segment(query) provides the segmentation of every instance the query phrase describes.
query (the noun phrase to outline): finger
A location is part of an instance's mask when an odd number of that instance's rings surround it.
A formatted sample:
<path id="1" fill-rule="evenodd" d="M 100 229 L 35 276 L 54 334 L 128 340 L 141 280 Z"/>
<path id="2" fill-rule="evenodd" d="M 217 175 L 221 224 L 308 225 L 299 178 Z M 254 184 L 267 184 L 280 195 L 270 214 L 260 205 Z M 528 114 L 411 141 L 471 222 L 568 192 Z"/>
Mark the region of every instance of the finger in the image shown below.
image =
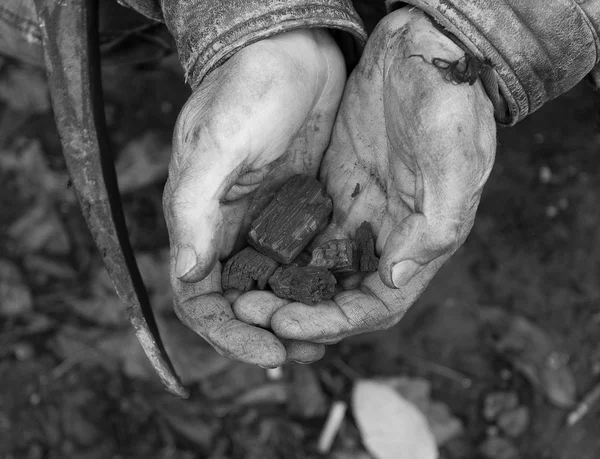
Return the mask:
<path id="1" fill-rule="evenodd" d="M 239 141 L 232 132 L 230 145 L 224 145 L 222 139 L 223 132 L 214 132 L 223 129 L 206 120 L 206 116 L 198 116 L 202 111 L 203 98 L 194 94 L 180 115 L 175 135 L 174 146 L 163 202 L 171 244 L 176 276 L 184 282 L 197 282 L 211 271 L 222 249 L 229 230 L 235 223 L 225 226 L 225 217 L 221 204 L 223 199 L 240 175 L 240 168 L 245 158 L 245 151 L 239 147 Z M 218 119 L 219 115 L 208 112 Z"/>
<path id="2" fill-rule="evenodd" d="M 321 359 L 325 353 L 325 345 L 321 344 L 294 340 L 282 340 L 285 346 L 287 353 L 287 363 L 298 363 L 307 364 L 315 362 Z"/>
<path id="3" fill-rule="evenodd" d="M 398 224 L 391 231 L 384 246 L 380 266 L 380 272 L 383 282 L 390 287 L 398 288 L 405 285 L 427 265 L 438 258 L 452 254 L 465 240 L 472 226 L 482 190 L 493 165 L 495 150 L 495 128 L 492 107 L 479 82 L 474 85 L 454 84 L 446 79 L 431 61 L 434 57 L 453 61 L 461 58 L 465 54 L 442 34 L 429 33 L 432 27 L 426 19 L 422 18 L 423 27 L 414 29 L 416 45 L 411 41 L 404 44 L 411 53 L 408 59 L 401 53 L 392 59 L 384 84 L 386 125 L 391 151 L 405 153 L 391 155 L 390 180 L 388 187 L 391 214 L 398 214 Z M 408 217 L 398 203 L 407 201 L 400 190 L 407 191 L 414 197 L 412 213 Z M 418 107 L 410 117 L 399 124 L 397 115 L 408 107 Z M 406 190 L 406 184 L 401 182 L 409 168 L 414 176 L 413 190 Z"/>
<path id="4" fill-rule="evenodd" d="M 280 308 L 292 302 L 289 300 L 280 298 L 270 292 L 264 291 L 250 291 L 241 295 L 233 302 L 232 309 L 237 319 L 248 324 L 266 328 L 270 328 L 271 319 L 274 313 Z"/>
<path id="5" fill-rule="evenodd" d="M 291 303 L 279 309 L 272 318 L 271 326 L 275 334 L 281 338 L 307 341 L 326 344 L 333 344 L 348 336 L 388 328 L 398 322 L 408 308 L 418 297 L 433 274 L 433 268 L 428 268 L 401 290 L 387 288 L 376 273 L 366 276 L 360 290 L 344 291 L 335 296 L 333 301 L 323 302 L 311 307 L 300 303 Z"/>
<path id="6" fill-rule="evenodd" d="M 237 297 L 232 306 L 232 309 L 237 319 L 245 323 L 266 329 L 270 328 L 271 320 L 273 315 L 277 310 L 286 305 L 291 303 L 290 300 L 279 298 L 270 292 L 262 291 L 250 291 Z M 308 363 L 314 362 L 322 358 L 325 352 L 325 348 L 322 344 L 312 343 L 293 340 L 283 340 L 282 342 L 286 348 L 287 362 Z"/>
<path id="7" fill-rule="evenodd" d="M 193 94 L 184 107 L 177 121 L 164 203 L 177 277 L 186 282 L 197 282 L 208 274 L 220 254 L 236 235 L 248 205 L 246 199 L 243 205 L 228 210 L 223 203 L 233 203 L 250 195 L 258 189 L 275 161 L 285 153 L 291 141 L 303 125 L 314 103 L 315 91 L 286 65 L 289 55 L 263 47 L 240 52 L 225 65 L 213 73 Z M 309 96 L 298 98 L 299 93 Z"/>
<path id="8" fill-rule="evenodd" d="M 196 283 L 186 283 L 179 280 L 172 270 L 171 281 L 175 295 L 175 310 L 180 320 L 207 341 L 221 354 L 240 361 L 270 368 L 279 366 L 286 362 L 286 351 L 284 346 L 278 338 L 267 330 L 252 326 L 237 320 L 232 311 L 230 304 L 220 293 L 220 263 L 203 281 Z"/>

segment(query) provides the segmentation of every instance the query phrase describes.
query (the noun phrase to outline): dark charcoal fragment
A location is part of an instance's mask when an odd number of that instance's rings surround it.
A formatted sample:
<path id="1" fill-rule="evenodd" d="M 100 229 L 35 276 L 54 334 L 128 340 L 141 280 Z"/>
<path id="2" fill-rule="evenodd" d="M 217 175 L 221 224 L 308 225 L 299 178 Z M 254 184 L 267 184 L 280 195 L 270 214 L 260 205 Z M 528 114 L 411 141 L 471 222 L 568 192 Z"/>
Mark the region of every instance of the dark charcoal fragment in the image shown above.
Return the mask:
<path id="1" fill-rule="evenodd" d="M 260 290 L 265 289 L 268 280 L 275 271 L 279 267 L 279 263 L 260 253 L 249 246 L 235 255 L 225 264 L 222 274 L 222 290 L 235 289 L 245 292 L 254 289 L 257 285 Z"/>
<path id="2" fill-rule="evenodd" d="M 292 265 L 284 266 L 278 268 L 269 280 L 269 284 L 275 294 L 281 298 L 290 299 L 311 305 L 332 298 L 335 292 L 336 279 L 327 269 L 308 266 L 303 268 L 293 264 Z"/>
<path id="3" fill-rule="evenodd" d="M 379 259 L 375 254 L 375 242 L 373 229 L 370 223 L 365 220 L 356 231 L 355 239 L 358 249 L 360 260 L 359 266 L 361 272 L 374 272 L 378 270 Z"/>
<path id="4" fill-rule="evenodd" d="M 331 199 L 326 193 L 322 184 L 312 177 L 307 175 L 296 175 L 288 181 L 260 215 L 253 221 L 248 237 L 248 242 L 260 252 L 277 261 L 287 264 L 293 261 L 313 238 L 326 227 L 333 207 Z"/>
<path id="5" fill-rule="evenodd" d="M 350 239 L 339 239 L 329 241 L 314 250 L 312 254 L 311 266 L 319 267 L 328 269 L 335 274 L 349 274 L 358 272 L 360 269 L 360 258 L 358 252 L 356 243 Z"/>

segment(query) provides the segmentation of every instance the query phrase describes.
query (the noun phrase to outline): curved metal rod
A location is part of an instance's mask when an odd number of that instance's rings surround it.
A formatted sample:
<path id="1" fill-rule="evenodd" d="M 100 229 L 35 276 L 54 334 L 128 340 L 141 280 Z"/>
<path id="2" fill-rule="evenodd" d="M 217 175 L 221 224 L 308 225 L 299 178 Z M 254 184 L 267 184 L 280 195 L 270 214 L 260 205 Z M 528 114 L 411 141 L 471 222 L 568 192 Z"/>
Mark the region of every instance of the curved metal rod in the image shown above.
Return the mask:
<path id="1" fill-rule="evenodd" d="M 84 216 L 109 274 L 144 350 L 168 390 L 181 397 L 188 397 L 189 393 L 176 374 L 163 346 L 145 287 L 136 263 L 125 223 L 113 160 L 106 131 L 100 73 L 100 62 L 98 42 L 98 0 L 35 0 L 42 36 L 43 46 L 53 108 L 66 162 Z"/>

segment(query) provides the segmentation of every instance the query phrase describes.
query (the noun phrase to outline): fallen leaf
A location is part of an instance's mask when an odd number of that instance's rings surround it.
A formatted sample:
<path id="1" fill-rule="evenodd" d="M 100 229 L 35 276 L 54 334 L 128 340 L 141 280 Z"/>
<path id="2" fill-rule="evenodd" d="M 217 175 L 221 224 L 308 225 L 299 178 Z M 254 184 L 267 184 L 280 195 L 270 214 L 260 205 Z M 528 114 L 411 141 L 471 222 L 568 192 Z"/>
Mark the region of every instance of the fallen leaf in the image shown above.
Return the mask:
<path id="1" fill-rule="evenodd" d="M 491 392 L 485 396 L 483 406 L 483 417 L 488 421 L 495 421 L 501 413 L 515 409 L 519 404 L 518 395 L 514 392 Z"/>
<path id="2" fill-rule="evenodd" d="M 65 293 L 62 299 L 76 314 L 90 321 L 99 325 L 106 326 L 127 327 L 129 324 L 123 305 L 116 293 L 104 266 L 97 265 L 94 270 L 90 280 L 90 292 L 86 295 L 71 293 Z"/>
<path id="3" fill-rule="evenodd" d="M 267 404 L 282 404 L 288 401 L 288 395 L 289 389 L 288 384 L 278 381 L 263 384 L 251 389 L 236 397 L 232 405 L 237 408 L 248 405 Z"/>
<path id="4" fill-rule="evenodd" d="M 22 252 L 29 253 L 39 251 L 54 255 L 66 255 L 70 248 L 70 240 L 57 211 L 59 206 L 74 204 L 75 200 L 74 192 L 66 188 L 67 174 L 51 171 L 39 141 L 21 140 L 10 150 L 0 152 L 0 169 L 3 177 L 10 177 L 11 183 L 10 191 L 13 198 L 17 200 L 21 208 L 11 220 L 3 223 L 7 225 L 6 234 L 20 247 Z"/>
<path id="5" fill-rule="evenodd" d="M 90 283 L 90 292 L 86 297 L 72 294 L 65 294 L 63 300 L 79 315 L 94 323 L 105 326 L 126 327 L 129 323 L 123 305 L 116 293 L 108 273 L 102 264 L 98 264 L 94 269 Z M 152 308 L 156 315 L 173 314 L 172 293 L 169 278 L 169 249 L 152 252 L 144 252 L 136 254 L 136 260 L 149 295 Z"/>
<path id="6" fill-rule="evenodd" d="M 23 258 L 23 264 L 25 269 L 31 277 L 35 279 L 36 285 L 46 284 L 49 280 L 70 281 L 75 280 L 79 274 L 69 265 L 65 262 L 59 259 L 54 259 L 53 257 L 39 254 L 26 254 Z"/>
<path id="7" fill-rule="evenodd" d="M 11 317 L 21 316 L 31 311 L 33 305 L 31 292 L 29 288 L 25 283 L 23 278 L 17 265 L 6 259 L 0 259 L 0 316 Z"/>
<path id="8" fill-rule="evenodd" d="M 464 431 L 464 427 L 461 421 L 456 417 L 452 413 L 446 404 L 436 401 L 431 398 L 431 384 L 427 379 L 400 376 L 391 378 L 382 379 L 382 381 L 391 386 L 408 401 L 417 407 L 423 414 L 426 418 L 438 446 L 443 444 L 459 435 Z"/>
<path id="9" fill-rule="evenodd" d="M 18 242 L 23 252 L 28 253 L 41 251 L 53 255 L 67 255 L 70 249 L 70 242 L 63 224 L 56 212 L 45 199 L 39 199 L 29 208 L 30 209 L 8 228 L 7 235 Z"/>
<path id="10" fill-rule="evenodd" d="M 480 454 L 486 459 L 519 459 L 520 457 L 519 453 L 515 445 L 509 440 L 505 438 L 496 436 L 490 436 L 480 445 L 479 450 Z"/>
<path id="11" fill-rule="evenodd" d="M 158 325 L 165 348 L 183 382 L 189 384 L 204 380 L 222 371 L 231 365 L 232 361 L 217 353 L 209 344 L 174 317 L 158 318 Z M 158 377 L 150 362 L 146 356 L 132 329 L 128 328 L 119 333 L 112 333 L 100 340 L 97 345 L 99 349 L 112 356 L 122 363 L 125 374 L 132 378 L 158 381 Z"/>
<path id="12" fill-rule="evenodd" d="M 42 113 L 50 110 L 50 100 L 46 77 L 44 71 L 38 68 L 18 63 L 20 64 L 11 64 L 3 66 L 0 81 L 0 100 L 15 110 L 32 114 Z"/>
<path id="13" fill-rule="evenodd" d="M 127 377 L 159 382 L 157 374 L 146 356 L 131 327 L 115 330 L 107 330 L 95 327 L 81 328 L 65 324 L 52 338 L 52 347 L 65 361 L 61 365 L 79 364 L 88 365 L 98 365 L 114 371 L 115 367 L 121 367 Z M 173 318 L 159 318 L 158 323 L 164 345 L 178 373 L 186 385 L 207 379 L 232 365 L 232 361 L 218 354 L 214 349 L 177 319 Z"/>
<path id="14" fill-rule="evenodd" d="M 0 170 L 4 174 L 10 173 L 14 178 L 14 192 L 21 198 L 32 198 L 47 199 L 62 203 L 76 203 L 76 197 L 73 190 L 68 190 L 66 186 L 68 175 L 66 171 L 62 172 L 51 170 L 40 141 L 28 139 L 22 139 L 11 146 L 11 149 L 0 152 Z"/>
<path id="15" fill-rule="evenodd" d="M 165 419 L 172 429 L 187 441 L 200 448 L 208 449 L 213 441 L 215 435 L 220 428 L 219 424 L 211 414 L 201 403 L 195 403 L 168 395 L 154 399 L 152 403 L 160 415 Z"/>
<path id="16" fill-rule="evenodd" d="M 519 371 L 555 405 L 564 408 L 572 407 L 576 399 L 576 387 L 574 377 L 567 363 L 567 359 L 563 358 L 564 354 L 556 345 L 549 334 L 525 318 L 517 315 L 510 315 L 499 308 L 493 307 L 481 307 L 480 316 L 483 324 L 489 328 L 496 351 L 508 361 Z"/>
<path id="17" fill-rule="evenodd" d="M 140 138 L 135 139 L 128 143 L 119 155 L 115 165 L 117 173 L 119 186 L 121 193 L 128 193 L 134 191 L 157 181 L 166 179 L 171 152 L 171 144 L 152 132 L 148 132 Z"/>
<path id="18" fill-rule="evenodd" d="M 507 437 L 516 438 L 520 436 L 528 429 L 530 421 L 530 412 L 528 407 L 522 405 L 512 410 L 501 413 L 497 420 L 497 424 L 500 429 Z"/>
<path id="19" fill-rule="evenodd" d="M 352 395 L 352 404 L 354 416 L 361 434 L 366 449 L 377 459 L 436 459 L 438 455 L 435 439 L 423 414 L 413 405 L 387 384 L 371 380 L 359 380 L 355 383 Z"/>

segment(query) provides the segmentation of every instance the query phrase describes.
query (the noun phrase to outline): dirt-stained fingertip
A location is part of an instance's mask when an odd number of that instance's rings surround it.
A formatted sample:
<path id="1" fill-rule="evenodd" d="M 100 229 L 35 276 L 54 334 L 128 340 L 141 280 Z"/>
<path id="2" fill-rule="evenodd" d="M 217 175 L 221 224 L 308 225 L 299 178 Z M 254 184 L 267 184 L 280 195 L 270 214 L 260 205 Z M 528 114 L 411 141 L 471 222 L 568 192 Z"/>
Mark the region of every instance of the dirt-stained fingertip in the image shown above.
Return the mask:
<path id="1" fill-rule="evenodd" d="M 179 255 L 178 253 L 175 271 L 176 276 L 181 282 L 190 283 L 200 282 L 210 274 L 214 267 L 217 261 L 216 253 L 214 253 L 208 262 L 203 262 L 199 260 L 200 256 L 195 258 L 195 264 L 189 263 L 191 269 L 184 271 L 182 275 L 179 275 L 178 269 L 179 263 Z M 183 267 L 184 262 L 182 262 Z"/>

